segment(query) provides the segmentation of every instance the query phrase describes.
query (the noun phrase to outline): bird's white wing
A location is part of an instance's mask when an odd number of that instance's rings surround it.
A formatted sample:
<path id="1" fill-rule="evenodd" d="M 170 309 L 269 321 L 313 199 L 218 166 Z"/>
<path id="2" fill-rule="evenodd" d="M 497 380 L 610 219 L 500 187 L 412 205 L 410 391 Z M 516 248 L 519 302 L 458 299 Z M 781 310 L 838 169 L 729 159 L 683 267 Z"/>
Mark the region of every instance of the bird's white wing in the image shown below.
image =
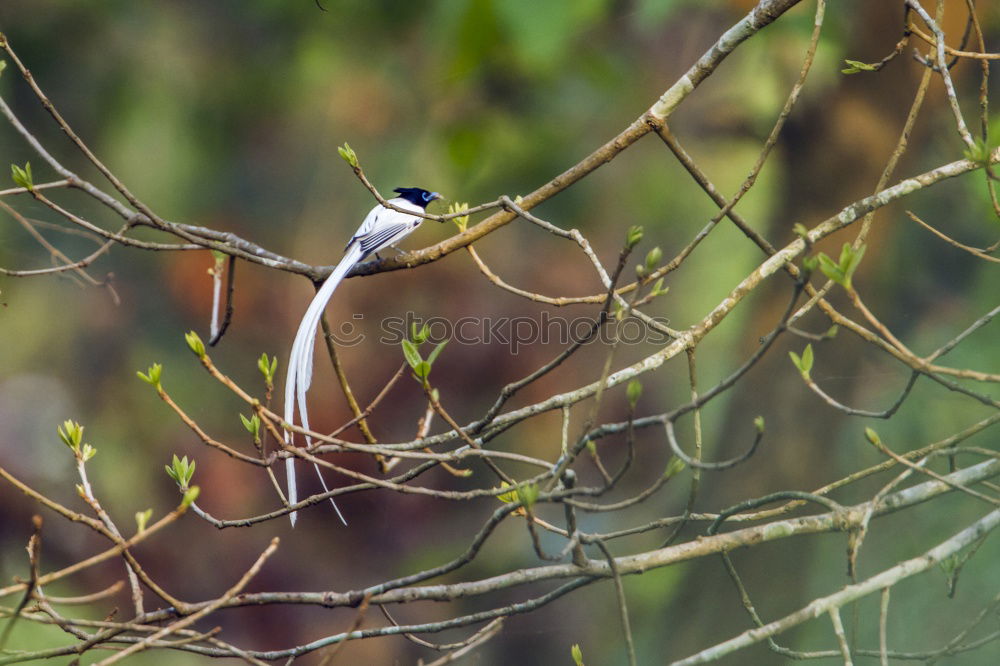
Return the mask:
<path id="1" fill-rule="evenodd" d="M 368 215 L 348 245 L 355 243 L 361 244 L 363 258 L 397 242 L 413 231 L 422 222 L 423 218 L 395 210 L 377 206 Z M 395 206 L 416 212 L 421 212 L 420 207 L 402 198 L 395 198 L 388 201 Z"/>
<path id="2" fill-rule="evenodd" d="M 411 232 L 415 227 L 414 223 L 410 221 L 381 226 L 367 235 L 359 237 L 357 241 L 362 250 L 363 256 L 367 256 L 384 248 L 393 245 Z"/>

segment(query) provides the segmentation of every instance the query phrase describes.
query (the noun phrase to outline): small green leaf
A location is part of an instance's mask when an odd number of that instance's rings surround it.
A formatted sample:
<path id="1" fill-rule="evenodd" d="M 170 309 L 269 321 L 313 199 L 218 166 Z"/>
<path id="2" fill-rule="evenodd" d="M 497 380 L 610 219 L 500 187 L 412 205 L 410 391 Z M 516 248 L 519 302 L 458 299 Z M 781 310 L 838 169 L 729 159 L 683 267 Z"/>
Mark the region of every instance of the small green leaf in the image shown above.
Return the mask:
<path id="1" fill-rule="evenodd" d="M 801 357 L 794 352 L 790 351 L 789 355 L 793 363 L 802 375 L 804 379 L 809 380 L 814 358 L 812 347 L 809 343 L 804 350 Z"/>
<path id="2" fill-rule="evenodd" d="M 802 264 L 804 269 L 809 273 L 813 273 L 819 266 L 819 261 L 818 257 L 814 256 L 809 256 L 803 258 Z"/>
<path id="3" fill-rule="evenodd" d="M 754 425 L 758 433 L 762 434 L 765 429 L 765 420 L 763 416 L 758 415 L 754 420 Z"/>
<path id="4" fill-rule="evenodd" d="M 853 289 L 852 284 L 852 277 L 860 263 L 867 247 L 863 245 L 855 249 L 848 243 L 844 243 L 839 259 L 836 263 L 823 252 L 818 255 L 820 268 L 827 278 L 839 284 L 849 290 Z"/>
<path id="5" fill-rule="evenodd" d="M 973 146 L 964 151 L 965 158 L 981 166 L 988 164 L 990 157 L 996 146 L 988 144 L 982 137 L 977 137 L 974 142 Z"/>
<path id="6" fill-rule="evenodd" d="M 539 493 L 539 488 L 537 483 L 533 483 L 517 487 L 517 493 L 518 499 L 525 508 L 529 510 L 534 506 L 537 501 Z"/>
<path id="7" fill-rule="evenodd" d="M 951 576 L 958 569 L 960 562 L 960 558 L 956 553 L 943 558 L 939 563 L 939 566 L 946 575 Z"/>
<path id="8" fill-rule="evenodd" d="M 517 492 L 513 490 L 496 495 L 498 500 L 504 503 L 512 503 L 517 501 Z M 501 481 L 500 488 L 509 488 L 510 484 L 505 481 Z"/>
<path id="9" fill-rule="evenodd" d="M 664 278 L 660 277 L 654 284 L 649 295 L 653 297 L 665 294 L 669 291 L 669 288 L 663 288 L 663 282 Z"/>
<path id="10" fill-rule="evenodd" d="M 643 391 L 642 383 L 637 379 L 633 379 L 628 384 L 626 390 L 626 397 L 631 408 L 634 409 Z"/>
<path id="11" fill-rule="evenodd" d="M 138 377 L 147 383 L 159 389 L 162 370 L 162 364 L 155 363 L 148 368 L 146 375 L 140 371 L 136 373 Z"/>
<path id="12" fill-rule="evenodd" d="M 411 325 L 411 340 L 418 346 L 427 340 L 429 336 L 429 327 L 427 323 L 424 323 L 420 329 L 417 329 L 417 325 L 414 321 Z"/>
<path id="13" fill-rule="evenodd" d="M 147 510 L 135 513 L 135 519 L 137 527 L 137 531 L 140 533 L 144 532 L 151 517 L 153 512 L 152 508 L 147 509 Z"/>
<path id="14" fill-rule="evenodd" d="M 684 462 L 679 458 L 673 457 L 668 463 L 664 472 L 664 478 L 669 479 L 681 472 L 686 466 Z"/>
<path id="15" fill-rule="evenodd" d="M 573 644 L 571 647 L 571 656 L 574 662 L 575 666 L 584 666 L 582 651 L 578 644 Z"/>
<path id="16" fill-rule="evenodd" d="M 845 63 L 849 66 L 840 71 L 844 74 L 854 74 L 865 71 L 877 71 L 878 69 L 877 65 L 870 64 L 855 60 L 845 59 Z"/>
<path id="17" fill-rule="evenodd" d="M 846 287 L 846 277 L 838 264 L 824 253 L 820 253 L 817 257 L 820 269 L 827 278 L 841 285 Z"/>
<path id="18" fill-rule="evenodd" d="M 452 220 L 456 225 L 461 233 L 467 230 L 469 220 L 469 214 L 457 216 Z M 448 212 L 450 214 L 455 214 L 468 210 L 468 203 L 462 203 L 454 202 L 449 205 Z"/>
<path id="19" fill-rule="evenodd" d="M 343 159 L 353 168 L 358 168 L 359 164 L 355 151 L 345 141 L 345 145 L 338 147 L 338 152 Z"/>
<path id="20" fill-rule="evenodd" d="M 26 162 L 23 168 L 11 163 L 12 180 L 13 180 L 15 184 L 30 191 L 34 189 L 32 173 L 30 162 Z"/>
<path id="21" fill-rule="evenodd" d="M 401 344 L 405 360 L 412 369 L 414 369 L 423 361 L 416 346 L 412 341 L 404 339 Z"/>
<path id="22" fill-rule="evenodd" d="M 187 489 L 195 471 L 196 464 L 194 460 L 189 461 L 186 455 L 179 459 L 174 453 L 172 460 L 172 464 L 165 467 L 167 473 L 178 485 L 182 490 Z"/>
<path id="23" fill-rule="evenodd" d="M 659 264 L 663 257 L 663 253 L 660 247 L 656 246 L 647 253 L 645 260 L 645 267 L 648 272 L 652 272 Z"/>
<path id="24" fill-rule="evenodd" d="M 266 353 L 262 353 L 261 357 L 258 359 L 257 364 L 258 369 L 264 378 L 265 382 L 268 386 L 273 386 L 273 382 L 277 367 L 278 360 L 276 356 L 270 359 Z"/>
<path id="25" fill-rule="evenodd" d="M 88 461 L 97 453 L 97 450 L 89 444 L 84 443 L 82 447 L 81 452 L 81 457 L 84 463 Z"/>
<path id="26" fill-rule="evenodd" d="M 855 250 L 852 247 L 849 252 L 846 251 L 849 245 L 845 243 L 845 250 L 842 254 L 841 261 L 842 268 L 847 280 L 847 287 L 851 288 L 852 277 L 859 265 L 863 257 L 866 250 L 866 245 L 862 245 Z"/>
<path id="27" fill-rule="evenodd" d="M 882 443 L 880 438 L 877 432 L 873 429 L 869 427 L 866 427 L 864 433 L 867 440 L 873 445 L 878 446 Z"/>
<path id="28" fill-rule="evenodd" d="M 809 230 L 804 224 L 800 223 L 796 223 L 793 227 L 793 233 L 794 233 L 801 238 L 807 239 L 808 234 Z"/>
<path id="29" fill-rule="evenodd" d="M 836 263 L 824 253 L 820 253 L 818 257 L 820 268 L 827 278 L 839 284 L 849 290 L 853 289 L 852 284 L 852 277 L 859 265 L 867 247 L 863 245 L 856 249 L 848 243 L 844 243 L 839 259 Z"/>
<path id="30" fill-rule="evenodd" d="M 200 358 L 204 358 L 206 354 L 205 346 L 203 342 L 195 331 L 189 331 L 184 337 L 190 349 Z"/>
<path id="31" fill-rule="evenodd" d="M 255 443 L 260 443 L 260 430 L 261 422 L 259 417 L 255 412 L 249 419 L 242 414 L 239 415 L 245 429 L 253 436 Z"/>
<path id="32" fill-rule="evenodd" d="M 7 64 L 5 60 L 0 60 L 0 75 L 6 68 Z"/>
<path id="33" fill-rule="evenodd" d="M 433 388 L 430 393 L 431 399 L 435 403 L 440 403 L 440 394 L 438 388 Z"/>
<path id="34" fill-rule="evenodd" d="M 625 306 L 617 300 L 613 302 L 612 307 L 613 316 L 615 320 L 620 322 L 624 319 L 626 312 Z"/>
<path id="35" fill-rule="evenodd" d="M 431 370 L 431 365 L 426 361 L 420 361 L 417 365 L 413 367 L 413 371 L 416 376 L 420 379 L 425 379 L 428 377 Z"/>
<path id="36" fill-rule="evenodd" d="M 845 242 L 842 247 L 838 262 L 839 267 L 843 270 L 845 270 L 850 261 L 854 251 L 850 243 Z"/>
<path id="37" fill-rule="evenodd" d="M 75 452 L 79 451 L 82 440 L 83 426 L 76 422 L 71 420 L 66 420 L 61 426 L 57 426 L 57 431 L 61 439 L 69 448 Z"/>
<path id="38" fill-rule="evenodd" d="M 630 250 L 632 249 L 641 242 L 643 235 L 643 227 L 638 225 L 632 226 L 627 230 L 626 237 L 626 248 Z"/>
<path id="39" fill-rule="evenodd" d="M 432 365 L 435 361 L 449 340 L 445 340 L 440 342 L 429 355 L 427 359 L 427 362 Z"/>

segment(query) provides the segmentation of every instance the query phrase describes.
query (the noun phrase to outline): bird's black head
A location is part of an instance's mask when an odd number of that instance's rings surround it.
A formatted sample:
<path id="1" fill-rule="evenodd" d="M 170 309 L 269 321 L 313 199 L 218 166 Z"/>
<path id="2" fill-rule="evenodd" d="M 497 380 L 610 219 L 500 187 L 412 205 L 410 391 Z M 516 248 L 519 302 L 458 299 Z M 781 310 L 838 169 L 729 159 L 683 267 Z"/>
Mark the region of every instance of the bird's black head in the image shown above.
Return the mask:
<path id="1" fill-rule="evenodd" d="M 430 192 L 421 188 L 410 187 L 406 188 L 396 188 L 394 191 L 400 195 L 400 197 L 408 201 L 425 209 L 429 203 L 436 199 L 442 198 L 440 194 L 436 192 Z"/>

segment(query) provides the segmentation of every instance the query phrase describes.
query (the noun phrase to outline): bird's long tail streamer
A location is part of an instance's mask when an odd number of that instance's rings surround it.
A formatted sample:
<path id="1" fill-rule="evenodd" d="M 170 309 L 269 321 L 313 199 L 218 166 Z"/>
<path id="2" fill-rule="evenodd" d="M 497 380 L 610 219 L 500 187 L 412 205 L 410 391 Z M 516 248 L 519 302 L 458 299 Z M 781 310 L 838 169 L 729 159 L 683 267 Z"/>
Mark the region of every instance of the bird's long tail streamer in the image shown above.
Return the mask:
<path id="1" fill-rule="evenodd" d="M 362 249 L 355 243 L 348 247 L 343 258 L 315 295 L 300 323 L 293 344 L 287 368 L 284 401 L 284 420 L 290 424 L 295 424 L 295 412 L 297 406 L 301 426 L 308 430 L 309 426 L 306 395 L 312 379 L 313 361 L 317 326 L 328 302 L 336 288 L 348 272 L 362 258 Z M 290 457 L 286 459 L 288 499 L 289 505 L 298 502 L 294 463 L 294 458 Z M 294 445 L 294 434 L 286 430 L 285 435 L 286 444 Z M 313 464 L 326 492 L 328 489 L 318 466 Z M 347 523 L 333 499 L 330 499 L 340 519 L 346 525 Z M 296 521 L 296 512 L 289 515 L 293 527 Z M 307 444 L 311 443 L 307 436 Z"/>

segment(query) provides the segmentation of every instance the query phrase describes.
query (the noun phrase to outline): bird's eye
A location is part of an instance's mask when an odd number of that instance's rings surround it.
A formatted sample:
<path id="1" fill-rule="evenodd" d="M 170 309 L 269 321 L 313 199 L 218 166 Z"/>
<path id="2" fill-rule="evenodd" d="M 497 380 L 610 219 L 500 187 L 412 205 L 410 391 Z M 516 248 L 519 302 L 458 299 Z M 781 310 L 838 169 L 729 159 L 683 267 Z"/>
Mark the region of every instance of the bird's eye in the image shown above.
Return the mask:
<path id="1" fill-rule="evenodd" d="M 421 195 L 424 201 L 430 201 L 431 197 L 430 193 L 429 192 L 425 192 Z"/>

